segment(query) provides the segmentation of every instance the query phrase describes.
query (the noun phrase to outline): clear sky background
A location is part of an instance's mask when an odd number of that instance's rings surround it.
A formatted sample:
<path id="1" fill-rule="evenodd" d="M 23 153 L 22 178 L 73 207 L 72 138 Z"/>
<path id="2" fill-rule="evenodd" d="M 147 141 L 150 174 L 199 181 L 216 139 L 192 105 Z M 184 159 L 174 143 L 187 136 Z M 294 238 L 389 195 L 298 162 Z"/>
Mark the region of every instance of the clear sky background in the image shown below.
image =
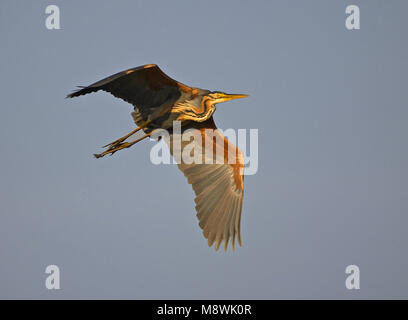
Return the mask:
<path id="1" fill-rule="evenodd" d="M 407 1 L 329 1 L 325 0 L 301 1 L 19 1 L 2 0 L 0 4 L 0 91 L 0 298 L 56 299 L 67 298 L 189 299 L 382 298 L 408 298 L 408 196 L 408 103 Z M 243 247 L 226 253 L 208 247 L 195 218 L 193 191 L 175 165 L 155 166 L 150 161 L 149 154 L 154 142 L 144 141 L 111 157 L 95 160 L 91 154 L 104 150 L 100 147 L 134 129 L 130 105 L 103 92 L 70 100 L 63 97 L 78 85 L 87 85 L 119 71 L 148 63 L 156 63 L 172 77 L 188 85 L 234 93 L 249 93 L 249 98 L 220 105 L 214 115 L 219 128 L 259 128 L 259 172 L 246 178 L 242 217 Z M 348 31 L 345 27 L 345 7 L 350 4 L 358 4 L 361 11 L 361 31 Z M 348 291 L 345 286 L 345 267 L 351 264 L 360 266 L 361 290 Z M 58 5 L 61 13 L 61 30 L 47 30 L 45 26 L 45 7 L 50 4 Z M 61 290 L 45 289 L 45 267 L 52 263 L 61 269 Z"/>

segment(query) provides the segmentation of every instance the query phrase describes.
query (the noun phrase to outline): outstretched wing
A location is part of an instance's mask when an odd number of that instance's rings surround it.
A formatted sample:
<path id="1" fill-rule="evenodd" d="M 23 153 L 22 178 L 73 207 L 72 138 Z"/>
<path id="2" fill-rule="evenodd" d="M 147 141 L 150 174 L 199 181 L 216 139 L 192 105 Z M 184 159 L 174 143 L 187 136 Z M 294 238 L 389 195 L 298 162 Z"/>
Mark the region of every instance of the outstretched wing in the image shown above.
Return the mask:
<path id="1" fill-rule="evenodd" d="M 123 71 L 108 77 L 76 91 L 68 95 L 67 98 L 71 98 L 102 90 L 110 93 L 116 97 L 122 99 L 135 107 L 135 115 L 133 115 L 136 121 L 139 117 L 141 121 L 146 121 L 149 115 L 157 111 L 157 107 L 161 109 L 173 104 L 180 96 L 183 91 L 187 92 L 193 89 L 170 78 L 155 64 L 148 64 Z"/>
<path id="2" fill-rule="evenodd" d="M 226 139 L 216 127 L 212 118 L 202 123 L 193 122 L 187 127 L 183 127 L 183 136 L 189 130 L 190 139 L 181 139 L 180 135 L 171 134 L 168 143 L 172 154 L 178 163 L 179 168 L 187 178 L 189 184 L 191 184 L 196 195 L 195 199 L 197 216 L 204 235 L 208 240 L 208 246 L 214 245 L 217 251 L 223 241 L 224 250 L 226 250 L 229 240 L 234 251 L 236 237 L 240 246 L 241 242 L 240 226 L 243 195 L 243 172 L 244 162 L 242 152 Z"/>

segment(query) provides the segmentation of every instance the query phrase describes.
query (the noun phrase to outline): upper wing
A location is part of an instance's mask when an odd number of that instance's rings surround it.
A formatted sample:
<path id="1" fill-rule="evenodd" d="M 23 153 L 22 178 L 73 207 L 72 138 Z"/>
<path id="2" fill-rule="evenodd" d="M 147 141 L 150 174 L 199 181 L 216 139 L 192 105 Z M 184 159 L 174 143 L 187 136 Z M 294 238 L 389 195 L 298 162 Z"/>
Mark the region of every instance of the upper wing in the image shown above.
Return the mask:
<path id="1" fill-rule="evenodd" d="M 146 65 L 126 70 L 113 75 L 67 95 L 67 98 L 75 97 L 102 90 L 106 91 L 118 98 L 120 98 L 135 106 L 135 111 L 140 114 L 143 121 L 147 120 L 148 115 L 153 113 L 157 107 L 164 107 L 173 103 L 180 97 L 182 91 L 187 92 L 193 89 L 170 78 L 155 64 Z"/>
<path id="2" fill-rule="evenodd" d="M 172 133 L 168 142 L 173 157 L 177 158 L 179 169 L 184 173 L 196 194 L 195 203 L 200 226 L 203 230 L 203 234 L 208 240 L 208 245 L 212 246 L 215 241 L 216 251 L 224 241 L 224 250 L 226 250 L 230 239 L 231 246 L 234 251 L 236 236 L 240 246 L 241 242 L 240 226 L 243 192 L 243 172 L 244 162 L 242 152 L 226 139 L 216 127 L 212 118 L 202 123 L 191 123 L 189 127 L 183 129 L 184 134 L 189 128 L 195 131 L 192 136 L 194 140 L 184 141 Z M 214 164 L 207 164 L 211 158 Z M 194 155 L 193 159 L 186 157 Z"/>

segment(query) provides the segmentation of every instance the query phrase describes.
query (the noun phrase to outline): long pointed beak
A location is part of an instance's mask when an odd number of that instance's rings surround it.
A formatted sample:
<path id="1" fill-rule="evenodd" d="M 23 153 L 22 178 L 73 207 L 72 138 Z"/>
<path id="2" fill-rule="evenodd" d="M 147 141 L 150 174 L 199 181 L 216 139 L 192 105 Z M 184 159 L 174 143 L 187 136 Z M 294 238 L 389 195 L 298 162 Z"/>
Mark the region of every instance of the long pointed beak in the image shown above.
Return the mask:
<path id="1" fill-rule="evenodd" d="M 223 102 L 235 99 L 244 98 L 249 96 L 245 94 L 226 94 L 221 97 L 221 98 L 223 101 Z"/>

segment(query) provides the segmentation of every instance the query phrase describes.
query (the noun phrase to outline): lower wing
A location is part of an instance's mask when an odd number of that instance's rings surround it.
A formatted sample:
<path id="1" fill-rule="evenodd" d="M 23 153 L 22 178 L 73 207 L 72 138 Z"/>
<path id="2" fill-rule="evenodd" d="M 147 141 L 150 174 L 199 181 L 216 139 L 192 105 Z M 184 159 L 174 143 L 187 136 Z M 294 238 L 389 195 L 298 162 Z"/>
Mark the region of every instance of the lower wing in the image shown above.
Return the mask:
<path id="1" fill-rule="evenodd" d="M 168 142 L 171 153 L 178 163 L 179 168 L 187 178 L 189 184 L 191 184 L 196 195 L 195 199 L 197 216 L 204 235 L 208 240 L 209 247 L 214 244 L 217 251 L 222 243 L 225 251 L 230 240 L 231 249 L 235 249 L 235 238 L 242 246 L 240 228 L 243 193 L 243 172 L 244 162 L 242 152 L 226 139 L 216 127 L 212 118 L 202 123 L 193 122 L 181 130 L 184 138 L 187 132 L 191 139 L 184 142 L 180 134 L 171 134 Z"/>

